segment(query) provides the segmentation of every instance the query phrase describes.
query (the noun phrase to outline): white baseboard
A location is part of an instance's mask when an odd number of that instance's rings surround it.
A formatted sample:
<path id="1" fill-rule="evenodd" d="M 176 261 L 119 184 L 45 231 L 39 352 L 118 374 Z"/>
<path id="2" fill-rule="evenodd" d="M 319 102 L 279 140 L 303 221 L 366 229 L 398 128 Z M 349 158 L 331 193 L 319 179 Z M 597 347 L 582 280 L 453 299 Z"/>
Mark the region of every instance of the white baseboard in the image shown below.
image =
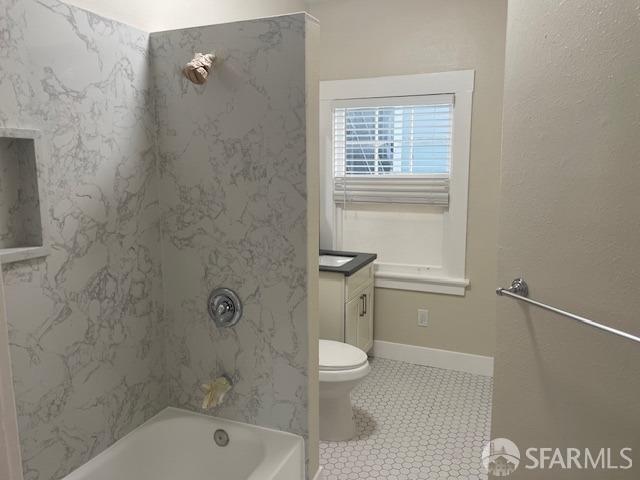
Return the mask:
<path id="1" fill-rule="evenodd" d="M 487 376 L 493 376 L 493 357 L 458 352 L 389 342 L 374 340 L 373 356 L 410 363 L 445 369 L 460 371 Z"/>
<path id="2" fill-rule="evenodd" d="M 317 470 L 316 474 L 313 478 L 313 480 L 322 480 L 324 477 L 322 470 L 323 470 L 321 466 L 319 467 L 318 468 L 318 472 Z"/>

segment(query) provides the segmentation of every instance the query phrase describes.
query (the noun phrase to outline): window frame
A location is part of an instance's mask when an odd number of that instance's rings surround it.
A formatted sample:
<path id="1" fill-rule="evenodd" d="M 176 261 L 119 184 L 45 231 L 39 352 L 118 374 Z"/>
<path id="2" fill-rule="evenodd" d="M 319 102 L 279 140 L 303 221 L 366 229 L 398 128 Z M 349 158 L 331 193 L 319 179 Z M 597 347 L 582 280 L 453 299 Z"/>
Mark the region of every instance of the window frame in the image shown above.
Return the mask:
<path id="1" fill-rule="evenodd" d="M 438 293 L 464 296 L 470 281 L 466 277 L 466 252 L 471 116 L 475 74 L 474 70 L 328 81 L 320 81 L 320 88 L 321 236 L 320 240 L 322 248 L 338 250 L 342 247 L 342 215 L 340 206 L 333 202 L 333 109 L 336 101 L 449 94 L 454 95 L 453 133 L 449 191 L 450 195 L 449 206 L 443 213 L 443 249 L 441 266 L 407 265 L 377 262 L 375 266 L 375 287 Z"/>

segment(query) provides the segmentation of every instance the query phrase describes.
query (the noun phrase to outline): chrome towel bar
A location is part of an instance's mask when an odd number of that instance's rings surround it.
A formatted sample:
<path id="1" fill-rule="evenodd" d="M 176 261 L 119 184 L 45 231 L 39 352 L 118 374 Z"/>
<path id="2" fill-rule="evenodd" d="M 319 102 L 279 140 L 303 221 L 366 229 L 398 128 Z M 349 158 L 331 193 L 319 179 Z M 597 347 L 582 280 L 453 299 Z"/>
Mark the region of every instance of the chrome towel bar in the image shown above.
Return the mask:
<path id="1" fill-rule="evenodd" d="M 584 324 L 633 341 L 640 343 L 640 337 L 628 333 L 596 322 L 586 318 L 557 308 L 528 298 L 528 286 L 524 279 L 518 278 L 513 280 L 510 288 L 498 288 L 495 293 L 500 296 L 508 296 L 525 302 L 572 319 Z"/>

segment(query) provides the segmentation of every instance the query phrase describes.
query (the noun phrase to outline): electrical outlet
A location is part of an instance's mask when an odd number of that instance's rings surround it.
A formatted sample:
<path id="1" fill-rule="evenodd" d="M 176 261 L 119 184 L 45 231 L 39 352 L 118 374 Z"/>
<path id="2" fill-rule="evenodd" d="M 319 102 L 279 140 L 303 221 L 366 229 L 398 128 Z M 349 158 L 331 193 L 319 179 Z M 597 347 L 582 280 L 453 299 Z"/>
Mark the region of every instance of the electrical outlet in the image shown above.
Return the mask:
<path id="1" fill-rule="evenodd" d="M 419 309 L 418 312 L 418 326 L 425 327 L 429 326 L 428 325 L 429 317 L 429 311 L 425 309 Z"/>

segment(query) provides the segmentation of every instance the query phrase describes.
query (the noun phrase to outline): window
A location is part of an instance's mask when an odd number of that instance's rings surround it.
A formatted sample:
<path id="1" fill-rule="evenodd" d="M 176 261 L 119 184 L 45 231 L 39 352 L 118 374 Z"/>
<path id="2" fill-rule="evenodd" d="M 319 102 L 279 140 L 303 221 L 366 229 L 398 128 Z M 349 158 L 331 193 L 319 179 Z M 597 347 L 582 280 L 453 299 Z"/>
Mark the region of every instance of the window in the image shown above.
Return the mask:
<path id="1" fill-rule="evenodd" d="M 382 106 L 383 99 L 376 99 L 380 106 L 368 107 L 338 107 L 334 109 L 334 160 L 336 176 L 353 175 L 400 175 L 449 174 L 451 152 L 453 103 L 451 97 L 442 98 L 437 95 L 432 104 L 426 104 L 429 97 L 417 98 L 412 101 L 420 104 Z M 384 99 L 388 103 L 399 103 L 398 99 Z"/>
<path id="2" fill-rule="evenodd" d="M 468 281 L 465 277 L 466 228 L 471 107 L 474 77 L 474 71 L 428 74 L 321 82 L 321 248 L 379 253 L 376 265 L 376 286 L 380 287 L 464 295 Z"/>
<path id="3" fill-rule="evenodd" d="M 425 97 L 383 98 L 335 102 L 333 110 L 333 145 L 334 195 L 336 201 L 447 205 L 452 142 L 453 95 L 434 95 Z"/>

